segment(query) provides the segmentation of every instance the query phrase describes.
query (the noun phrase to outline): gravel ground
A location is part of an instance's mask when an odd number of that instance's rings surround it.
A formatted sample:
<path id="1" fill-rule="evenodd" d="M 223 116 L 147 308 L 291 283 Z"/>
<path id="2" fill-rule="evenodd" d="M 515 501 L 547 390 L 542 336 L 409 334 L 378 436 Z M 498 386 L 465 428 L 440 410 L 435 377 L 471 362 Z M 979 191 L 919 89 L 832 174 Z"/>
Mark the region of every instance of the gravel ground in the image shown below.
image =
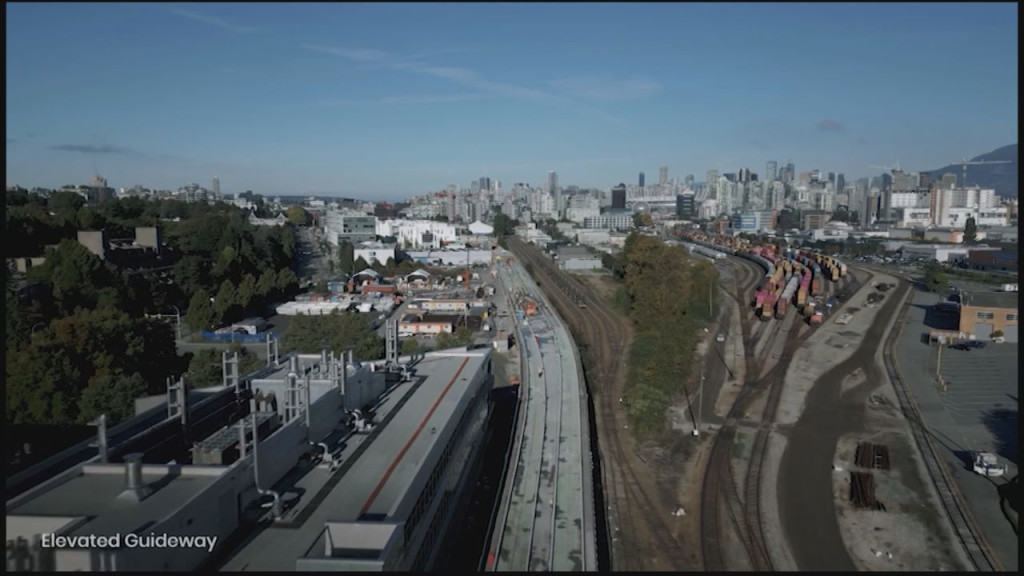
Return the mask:
<path id="1" fill-rule="evenodd" d="M 796 351 L 786 375 L 785 389 L 782 395 L 776 419 L 777 424 L 795 424 L 802 414 L 807 394 L 816 381 L 833 366 L 851 357 L 862 336 L 874 322 L 880 307 L 868 308 L 862 305 L 866 298 L 874 289 L 869 286 L 864 286 L 822 325 L 816 329 L 816 333 L 807 344 Z M 852 312 L 852 316 L 847 326 L 834 323 L 842 314 Z M 895 278 L 877 274 L 872 282 L 896 282 Z"/>
<path id="2" fill-rule="evenodd" d="M 967 565 L 912 438 L 907 424 L 896 404 L 895 396 L 882 362 L 882 346 L 878 346 L 873 355 L 862 358 L 866 365 L 851 366 L 845 374 L 831 373 L 838 393 L 820 394 L 828 389 L 815 388 L 813 410 L 817 421 L 845 422 L 831 450 L 834 469 L 831 473 L 832 491 L 839 534 L 855 570 L 961 570 Z M 873 288 L 865 287 L 820 329 L 811 344 L 798 352 L 789 371 L 778 418 L 780 422 L 795 423 L 801 420 L 811 387 L 827 372 L 851 357 L 874 322 L 881 307 L 867 308 L 863 302 Z M 855 509 L 850 502 L 850 470 L 856 443 L 865 441 L 888 445 L 892 470 L 873 470 L 877 497 L 886 507 L 885 511 Z M 846 565 L 844 561 L 806 556 L 807 565 L 798 568 L 811 569 L 810 563 L 818 563 L 821 567 Z M 846 326 L 836 325 L 833 319 L 852 308 L 859 308 Z M 872 283 L 896 281 L 882 274 L 877 274 Z M 806 474 L 827 477 L 815 468 Z M 771 514 L 771 503 L 765 502 L 765 514 Z M 886 332 L 873 337 L 882 342 Z M 779 474 L 768 474 L 766 478 L 775 479 Z"/>

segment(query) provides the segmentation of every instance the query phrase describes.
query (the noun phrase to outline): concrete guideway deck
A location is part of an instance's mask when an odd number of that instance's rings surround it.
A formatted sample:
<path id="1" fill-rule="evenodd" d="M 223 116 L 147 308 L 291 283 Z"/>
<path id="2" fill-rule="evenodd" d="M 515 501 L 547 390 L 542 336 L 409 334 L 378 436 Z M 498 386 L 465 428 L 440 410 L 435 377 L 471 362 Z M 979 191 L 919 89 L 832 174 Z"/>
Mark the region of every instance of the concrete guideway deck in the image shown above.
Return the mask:
<path id="1" fill-rule="evenodd" d="M 580 401 L 582 386 L 577 353 L 566 328 L 523 268 L 516 263 L 499 267 L 498 275 L 510 294 L 528 297 L 537 303 L 537 313 L 519 323 L 518 337 L 525 354 L 522 400 L 525 417 L 506 480 L 504 516 L 497 518 L 491 550 L 492 569 L 500 571 L 580 571 L 596 569 L 596 537 L 592 525 L 593 509 L 589 447 L 583 440 L 587 419 L 581 414 L 586 405 Z"/>

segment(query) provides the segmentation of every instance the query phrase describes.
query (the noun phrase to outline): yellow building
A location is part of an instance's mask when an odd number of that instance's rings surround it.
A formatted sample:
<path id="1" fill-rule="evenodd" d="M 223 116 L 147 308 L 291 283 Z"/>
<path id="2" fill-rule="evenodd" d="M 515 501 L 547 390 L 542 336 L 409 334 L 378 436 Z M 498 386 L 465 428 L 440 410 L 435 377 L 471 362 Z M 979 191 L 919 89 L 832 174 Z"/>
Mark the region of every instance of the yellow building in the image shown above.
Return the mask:
<path id="1" fill-rule="evenodd" d="M 959 329 L 961 333 L 972 334 L 974 339 L 981 340 L 990 340 L 994 331 L 1001 331 L 1006 342 L 1018 342 L 1018 320 L 1019 308 L 1016 294 L 992 293 L 982 293 L 972 294 L 968 293 L 964 296 L 964 301 L 960 309 Z"/>

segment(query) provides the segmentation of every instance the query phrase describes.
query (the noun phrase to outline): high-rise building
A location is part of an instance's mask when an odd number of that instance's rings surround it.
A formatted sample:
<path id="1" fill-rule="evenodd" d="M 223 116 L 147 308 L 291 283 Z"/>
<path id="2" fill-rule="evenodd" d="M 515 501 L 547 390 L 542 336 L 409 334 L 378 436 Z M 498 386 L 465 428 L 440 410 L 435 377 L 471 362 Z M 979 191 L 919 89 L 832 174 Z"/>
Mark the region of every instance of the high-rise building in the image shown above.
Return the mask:
<path id="1" fill-rule="evenodd" d="M 926 172 L 922 172 L 918 174 L 918 189 L 929 189 L 932 181 L 930 173 Z"/>
<path id="2" fill-rule="evenodd" d="M 696 215 L 696 211 L 695 194 L 691 192 L 685 192 L 676 196 L 676 217 L 682 219 L 693 219 Z"/>
<path id="3" fill-rule="evenodd" d="M 942 186 L 948 189 L 955 189 L 957 181 L 957 177 L 955 173 L 944 173 L 941 178 L 941 182 Z"/>
<path id="4" fill-rule="evenodd" d="M 795 165 L 792 163 L 787 163 L 786 168 L 786 176 L 785 181 L 792 183 L 795 179 L 796 174 L 795 169 Z"/>
<path id="5" fill-rule="evenodd" d="M 836 191 L 840 193 L 844 191 L 846 184 L 845 177 L 843 173 L 837 173 L 835 183 Z"/>
<path id="6" fill-rule="evenodd" d="M 623 182 L 612 189 L 612 208 L 618 210 L 625 209 L 626 205 L 626 186 Z"/>
<path id="7" fill-rule="evenodd" d="M 778 175 L 777 170 L 777 161 L 768 161 L 766 165 L 765 181 L 770 182 L 776 180 Z"/>
<path id="8" fill-rule="evenodd" d="M 488 177 L 481 177 L 479 180 L 479 191 L 491 191 L 491 179 Z"/>
<path id="9" fill-rule="evenodd" d="M 659 166 L 659 184 L 664 187 L 668 182 L 668 166 Z"/>
<path id="10" fill-rule="evenodd" d="M 548 176 L 548 193 L 553 193 L 557 189 L 558 185 L 558 179 L 556 171 L 549 171 Z"/>
<path id="11" fill-rule="evenodd" d="M 219 200 L 221 197 L 220 182 L 218 177 L 214 175 L 212 182 L 212 191 L 215 198 Z"/>
<path id="12" fill-rule="evenodd" d="M 687 174 L 684 181 L 684 186 L 688 189 L 694 189 L 695 178 L 693 174 Z"/>
<path id="13" fill-rule="evenodd" d="M 645 177 L 644 172 L 640 172 L 639 175 L 639 184 L 638 184 L 640 188 L 644 188 L 645 184 Z"/>
<path id="14" fill-rule="evenodd" d="M 750 170 L 744 167 L 739 170 L 738 175 L 738 182 L 743 182 L 745 183 L 750 181 Z"/>

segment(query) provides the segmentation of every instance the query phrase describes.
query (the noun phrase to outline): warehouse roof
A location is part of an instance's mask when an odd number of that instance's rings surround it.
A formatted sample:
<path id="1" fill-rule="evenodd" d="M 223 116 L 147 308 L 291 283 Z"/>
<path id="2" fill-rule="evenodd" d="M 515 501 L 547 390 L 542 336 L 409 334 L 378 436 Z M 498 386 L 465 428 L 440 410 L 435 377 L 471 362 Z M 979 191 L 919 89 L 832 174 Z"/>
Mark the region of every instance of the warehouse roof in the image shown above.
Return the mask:
<path id="1" fill-rule="evenodd" d="M 1017 294 L 1012 293 L 990 292 L 985 292 L 973 293 L 967 292 L 965 305 L 976 307 L 987 307 L 994 308 L 1011 309 L 1015 310 L 1019 308 Z"/>

